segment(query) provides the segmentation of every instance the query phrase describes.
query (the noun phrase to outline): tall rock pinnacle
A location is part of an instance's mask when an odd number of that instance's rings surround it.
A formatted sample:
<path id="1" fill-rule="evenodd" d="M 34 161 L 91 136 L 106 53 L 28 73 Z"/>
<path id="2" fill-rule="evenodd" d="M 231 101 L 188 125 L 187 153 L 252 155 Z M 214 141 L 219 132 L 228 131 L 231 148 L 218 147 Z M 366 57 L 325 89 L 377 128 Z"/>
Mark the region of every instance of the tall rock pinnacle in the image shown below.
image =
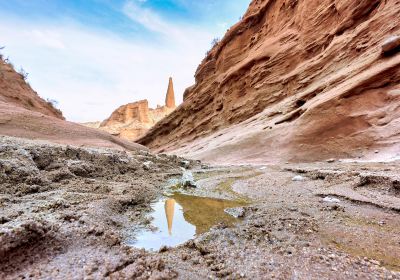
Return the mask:
<path id="1" fill-rule="evenodd" d="M 170 108 L 174 108 L 176 107 L 175 100 L 173 85 L 173 81 L 171 77 L 169 79 L 169 83 L 167 92 L 166 99 L 165 103 L 166 107 Z"/>

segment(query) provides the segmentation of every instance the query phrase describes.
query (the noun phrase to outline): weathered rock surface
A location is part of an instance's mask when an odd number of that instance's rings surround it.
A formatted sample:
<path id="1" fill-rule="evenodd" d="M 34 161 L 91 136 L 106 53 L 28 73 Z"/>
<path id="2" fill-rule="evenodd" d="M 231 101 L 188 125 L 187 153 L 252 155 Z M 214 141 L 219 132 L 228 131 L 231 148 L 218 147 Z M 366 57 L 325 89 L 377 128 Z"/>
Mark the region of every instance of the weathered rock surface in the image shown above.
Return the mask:
<path id="1" fill-rule="evenodd" d="M 261 173 L 259 167 L 241 166 L 200 168 L 200 163 L 166 155 L 155 155 L 141 151 L 131 152 L 47 144 L 7 137 L 0 137 L 0 279 L 251 279 L 400 279 L 399 212 L 400 199 L 398 188 L 400 170 L 398 163 L 316 163 L 267 166 Z M 177 247 L 164 247 L 157 253 L 130 246 L 141 230 L 156 230 L 149 218 L 156 199 L 162 196 L 173 179 L 182 176 L 182 164 L 187 165 L 195 175 L 198 188 L 174 189 L 180 197 L 174 196 L 186 221 L 196 228 L 197 236 Z M 230 216 L 216 224 L 219 219 L 212 210 L 217 198 L 220 209 L 242 220 L 238 223 L 229 225 Z M 176 217 L 173 221 L 173 237 L 187 229 L 178 227 Z M 159 230 L 168 230 L 168 212 L 165 208 L 165 223 L 158 226 Z M 297 173 L 308 179 L 300 183 L 290 180 Z M 326 196 L 340 199 L 340 203 L 324 202 Z M 237 201 L 244 199 L 251 204 L 237 208 Z M 210 223 L 215 225 L 210 229 L 206 226 Z"/>
<path id="2" fill-rule="evenodd" d="M 400 54 L 396 51 L 382 57 L 382 46 L 387 38 L 400 34 L 400 23 L 397 19 L 400 12 L 400 2 L 393 0 L 384 1 L 328 0 L 315 1 L 295 0 L 254 0 L 240 22 L 232 27 L 201 63 L 195 75 L 196 83 L 185 92 L 183 105 L 157 124 L 143 137 L 137 141 L 157 151 L 166 151 L 212 162 L 273 162 L 325 160 L 329 158 L 360 157 L 364 159 L 385 159 L 398 157 L 400 153 Z M 377 154 L 373 153 L 377 149 L 381 151 Z"/>
<path id="3" fill-rule="evenodd" d="M 173 85 L 173 81 L 171 77 L 170 76 L 167 92 L 166 99 L 165 101 L 166 107 L 175 109 L 176 107 L 174 91 Z"/>
<path id="4" fill-rule="evenodd" d="M 60 110 L 55 108 L 49 103 L 40 98 L 25 81 L 21 74 L 18 74 L 11 65 L 0 59 L 0 135 L 13 136 L 32 139 L 48 140 L 57 143 L 81 146 L 89 146 L 108 147 L 131 150 L 146 149 L 142 146 L 110 135 L 108 133 L 89 128 L 70 122 L 65 121 Z"/>
<path id="5" fill-rule="evenodd" d="M 11 64 L 7 63 L 0 59 L 0 102 L 2 102 L 10 104 L 27 109 L 28 110 L 37 112 L 60 119 L 64 119 L 61 111 L 53 107 L 51 103 L 46 101 L 39 97 L 37 93 L 26 83 L 23 76 L 15 71 Z"/>
<path id="6" fill-rule="evenodd" d="M 83 123 L 83 125 L 94 128 L 98 128 L 121 138 L 133 141 L 142 136 L 159 121 L 176 109 L 172 78 L 170 78 L 166 97 L 165 106 L 159 106 L 155 109 L 149 108 L 148 100 L 143 100 L 127 104 L 120 107 L 112 113 L 110 117 L 102 122 Z"/>
<path id="7" fill-rule="evenodd" d="M 159 258 L 155 259 L 147 253 L 135 254 L 140 250 L 133 250 L 124 245 L 121 226 L 132 227 L 133 220 L 139 220 L 135 213 L 140 212 L 147 204 L 158 196 L 169 175 L 173 173 L 179 174 L 182 159 L 172 156 L 156 156 L 144 151 L 119 151 L 112 149 L 86 148 L 52 144 L 44 144 L 37 141 L 0 136 L 0 279 L 15 279 L 19 278 L 36 279 L 81 279 L 91 277 L 95 279 L 113 278 L 124 279 L 149 278 L 148 270 L 154 266 L 153 278 L 171 279 L 174 274 L 160 263 Z M 119 270 L 133 264 L 134 268 L 124 276 L 118 275 Z M 151 172 L 143 169 L 142 164 L 147 161 L 153 161 Z M 144 259 L 147 263 L 143 270 Z"/>

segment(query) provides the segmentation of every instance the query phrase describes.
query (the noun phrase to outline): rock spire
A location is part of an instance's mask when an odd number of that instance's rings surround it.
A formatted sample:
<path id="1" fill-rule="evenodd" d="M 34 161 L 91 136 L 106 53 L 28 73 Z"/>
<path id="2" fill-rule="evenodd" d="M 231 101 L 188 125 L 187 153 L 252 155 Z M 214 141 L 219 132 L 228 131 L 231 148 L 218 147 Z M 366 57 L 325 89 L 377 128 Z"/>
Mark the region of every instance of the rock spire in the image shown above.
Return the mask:
<path id="1" fill-rule="evenodd" d="M 165 103 L 166 107 L 170 108 L 174 108 L 176 107 L 175 100 L 173 85 L 173 81 L 171 76 L 169 79 L 168 89 L 167 92 L 166 99 Z"/>

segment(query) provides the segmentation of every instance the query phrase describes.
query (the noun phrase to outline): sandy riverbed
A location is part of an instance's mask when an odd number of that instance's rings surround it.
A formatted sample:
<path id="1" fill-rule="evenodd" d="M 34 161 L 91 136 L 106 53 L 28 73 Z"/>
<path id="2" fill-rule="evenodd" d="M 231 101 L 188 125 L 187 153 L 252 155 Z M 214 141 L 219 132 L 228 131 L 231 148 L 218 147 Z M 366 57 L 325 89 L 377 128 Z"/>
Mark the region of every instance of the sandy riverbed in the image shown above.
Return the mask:
<path id="1" fill-rule="evenodd" d="M 114 150 L 79 148 L 1 137 L 0 145 L 0 279 L 31 278 L 56 279 L 96 279 L 109 278 L 168 279 L 172 278 L 187 279 L 223 278 L 232 279 L 366 279 L 400 279 L 400 185 L 398 175 L 400 167 L 398 163 L 340 163 L 287 164 L 282 166 L 242 166 L 208 167 L 176 157 L 150 154 L 142 151 L 128 153 Z M 202 231 L 193 238 L 174 248 L 164 247 L 158 252 L 150 252 L 127 245 L 129 228 L 152 226 L 148 219 L 151 203 L 165 194 L 169 179 L 181 177 L 183 167 L 191 169 L 196 180 L 197 188 L 183 190 L 184 195 L 223 199 L 244 204 L 240 219 L 234 223 L 218 222 L 207 232 Z M 187 222 L 196 225 L 196 218 L 204 217 L 200 210 L 186 215 Z M 330 199 L 337 202 L 325 202 Z"/>

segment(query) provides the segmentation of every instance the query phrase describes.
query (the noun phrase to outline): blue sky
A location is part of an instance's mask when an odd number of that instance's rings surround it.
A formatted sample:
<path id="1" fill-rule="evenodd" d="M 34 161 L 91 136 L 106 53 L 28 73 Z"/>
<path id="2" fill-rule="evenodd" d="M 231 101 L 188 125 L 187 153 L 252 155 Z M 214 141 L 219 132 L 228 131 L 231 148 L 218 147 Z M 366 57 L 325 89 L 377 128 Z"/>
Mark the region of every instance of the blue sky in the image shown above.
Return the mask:
<path id="1" fill-rule="evenodd" d="M 250 0 L 204 0 L 200 1 L 182 0 L 0 0 L 0 46 L 7 46 L 3 52 L 13 63 L 17 69 L 24 68 L 29 74 L 28 80 L 34 89 L 43 97 L 57 100 L 61 109 L 68 120 L 83 122 L 106 119 L 114 109 L 123 104 L 147 98 L 152 106 L 163 103 L 169 76 L 173 76 L 177 98 L 181 102 L 184 89 L 194 83 L 194 73 L 214 37 L 222 37 L 227 28 L 238 21 L 248 7 Z"/>

